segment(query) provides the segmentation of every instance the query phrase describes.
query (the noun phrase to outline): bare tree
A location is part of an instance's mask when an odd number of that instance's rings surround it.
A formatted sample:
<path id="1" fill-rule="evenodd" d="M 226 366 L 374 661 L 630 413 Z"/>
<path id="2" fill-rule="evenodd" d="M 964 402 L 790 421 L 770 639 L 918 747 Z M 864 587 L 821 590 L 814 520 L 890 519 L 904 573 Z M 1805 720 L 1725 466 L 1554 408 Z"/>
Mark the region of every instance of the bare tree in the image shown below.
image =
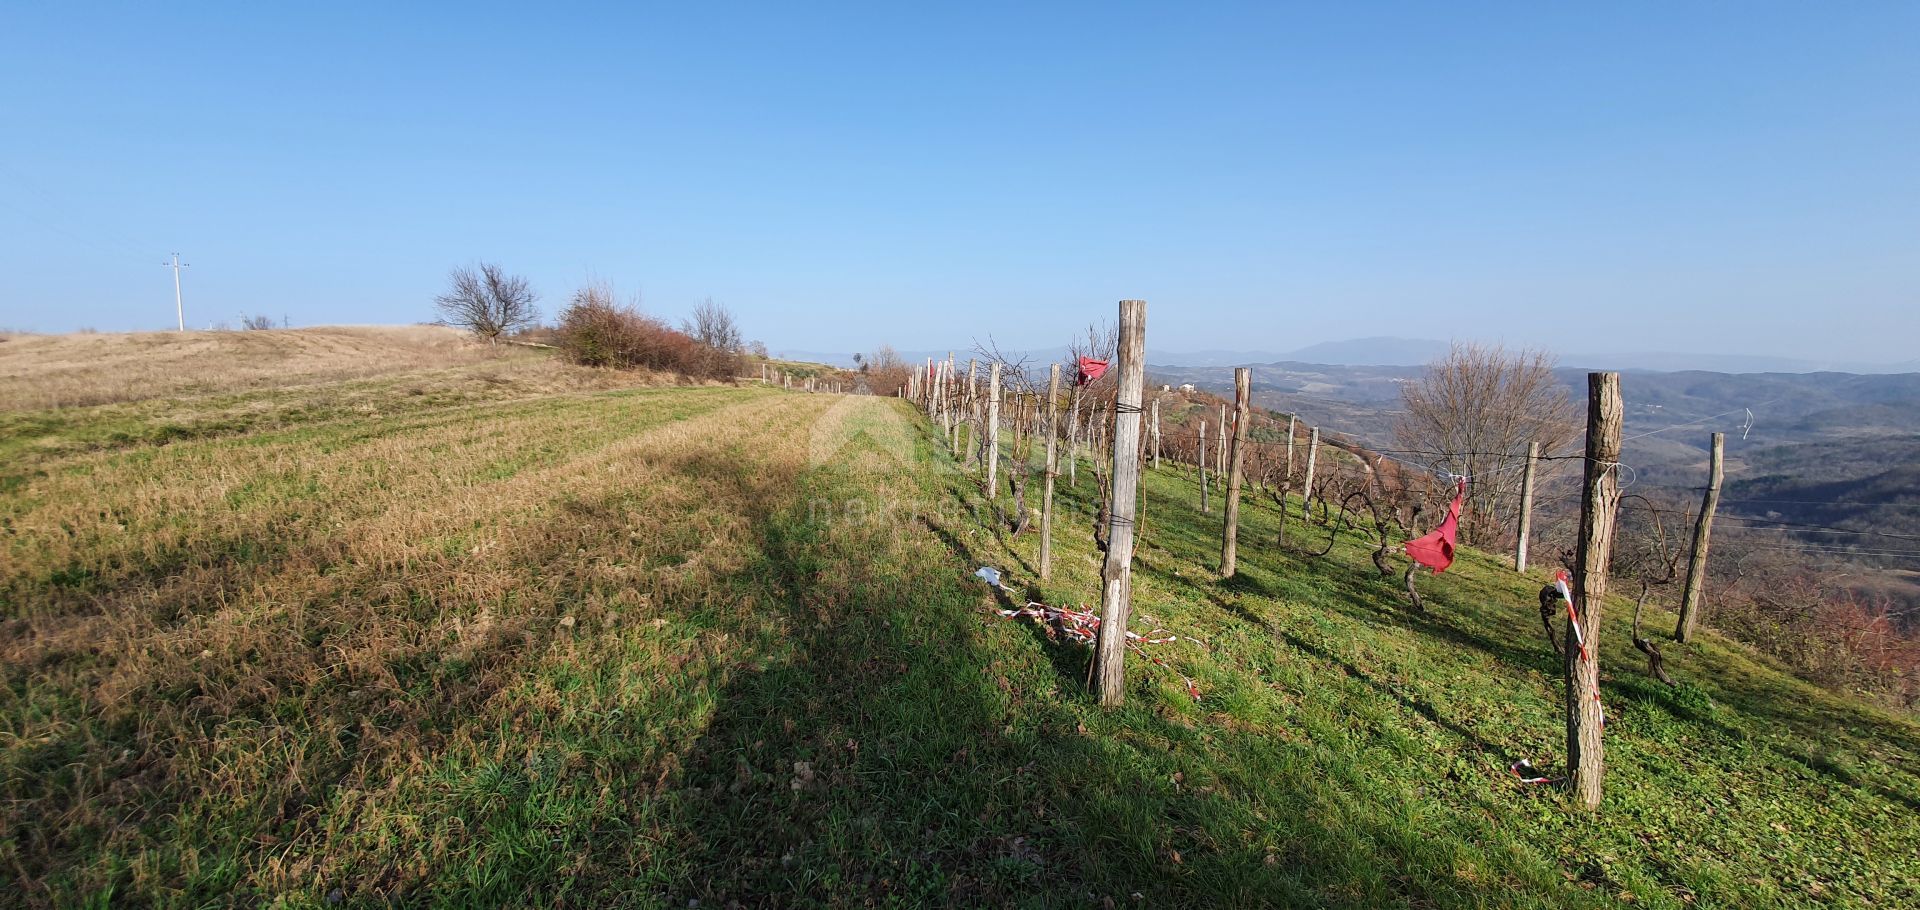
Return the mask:
<path id="1" fill-rule="evenodd" d="M 866 356 L 862 371 L 867 374 L 870 388 L 878 395 L 892 395 L 905 386 L 912 371 L 902 357 L 889 345 L 882 344 L 872 353 Z"/>
<path id="2" fill-rule="evenodd" d="M 1423 378 L 1402 388 L 1405 411 L 1395 424 L 1395 439 L 1415 458 L 1452 473 L 1470 476 L 1471 515 L 1462 515 L 1463 530 L 1469 541 L 1483 544 L 1507 528 L 1529 442 L 1539 442 L 1545 451 L 1557 451 L 1578 437 L 1573 408 L 1566 388 L 1553 373 L 1553 357 L 1542 351 L 1527 349 L 1510 352 L 1500 346 L 1457 342 L 1446 357 L 1429 365 Z"/>
<path id="3" fill-rule="evenodd" d="M 734 317 L 728 309 L 711 298 L 707 298 L 697 306 L 689 318 L 683 322 L 682 331 L 704 344 L 719 351 L 731 353 L 743 349 L 743 336 Z"/>
<path id="4" fill-rule="evenodd" d="M 479 263 L 475 268 L 455 268 L 449 275 L 450 290 L 436 298 L 436 304 L 442 315 L 441 323 L 465 329 L 490 343 L 496 343 L 501 335 L 533 325 L 538 318 L 537 295 L 524 277 L 508 275 L 497 264 Z"/>

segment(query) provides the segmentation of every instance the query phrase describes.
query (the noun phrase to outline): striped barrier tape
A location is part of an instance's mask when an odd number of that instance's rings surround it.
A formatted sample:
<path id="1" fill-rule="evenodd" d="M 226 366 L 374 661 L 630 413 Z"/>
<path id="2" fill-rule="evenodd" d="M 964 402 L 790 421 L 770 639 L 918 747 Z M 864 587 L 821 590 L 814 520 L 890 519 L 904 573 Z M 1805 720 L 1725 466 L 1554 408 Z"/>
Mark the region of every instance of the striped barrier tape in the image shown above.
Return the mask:
<path id="1" fill-rule="evenodd" d="M 1564 569 L 1556 573 L 1555 587 L 1561 596 L 1566 607 L 1569 623 L 1579 649 L 1581 660 L 1588 661 L 1592 659 L 1587 647 L 1582 630 L 1577 617 L 1569 585 L 1569 577 Z M 1605 716 L 1597 683 L 1597 672 L 1591 694 L 1596 707 L 1600 711 L 1601 727 L 1605 727 Z"/>
<path id="2" fill-rule="evenodd" d="M 1000 616 L 1008 618 L 1023 617 L 1034 619 L 1048 629 L 1050 634 L 1057 633 L 1090 648 L 1095 644 L 1100 623 L 1099 617 L 1090 611 L 1083 611 L 1054 607 L 1031 601 L 1023 608 L 997 610 Z M 1130 630 L 1126 632 L 1126 646 L 1145 659 L 1180 677 L 1191 697 L 1197 701 L 1201 698 L 1196 682 L 1145 650 L 1143 646 L 1173 643 L 1183 638 L 1196 644 L 1202 644 L 1196 639 L 1179 635 L 1164 629 L 1156 628 L 1144 635 Z"/>

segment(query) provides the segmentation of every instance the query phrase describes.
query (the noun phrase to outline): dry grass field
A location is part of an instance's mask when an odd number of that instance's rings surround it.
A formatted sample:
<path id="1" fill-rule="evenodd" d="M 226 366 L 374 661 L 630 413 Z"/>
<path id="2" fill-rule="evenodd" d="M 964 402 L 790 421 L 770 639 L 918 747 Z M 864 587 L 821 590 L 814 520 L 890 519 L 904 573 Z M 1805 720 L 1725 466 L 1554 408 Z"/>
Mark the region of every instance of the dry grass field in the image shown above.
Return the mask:
<path id="1" fill-rule="evenodd" d="M 480 362 L 499 353 L 472 343 L 455 328 L 425 326 L 329 327 L 259 331 L 208 331 L 132 333 L 0 334 L 0 412 L 74 407 L 166 397 L 289 387 Z"/>
<path id="2" fill-rule="evenodd" d="M 1222 584 L 1211 572 L 1219 525 L 1193 508 L 1193 476 L 1172 468 L 1150 474 L 1136 591 L 1139 614 L 1197 639 L 1159 652 L 1201 686 L 1197 703 L 1170 670 L 1135 662 L 1125 709 L 1102 712 L 1084 696 L 1085 652 L 993 611 L 1011 601 L 968 578 L 981 563 L 1003 567 L 1020 595 L 1071 605 L 1097 596 L 1091 484 L 1063 485 L 1055 579 L 1033 581 L 1034 538 L 1007 539 L 986 519 L 981 494 L 903 401 L 741 387 L 641 387 L 524 351 L 349 378 L 0 414 L 0 895 L 24 907 L 634 906 L 1119 906 L 1562 907 L 1910 906 L 1920 899 L 1920 730 L 1909 720 L 1812 687 L 1718 639 L 1668 651 L 1681 688 L 1655 684 L 1625 648 L 1624 608 L 1606 625 L 1609 801 L 1598 818 L 1571 812 L 1553 788 L 1520 785 L 1507 766 L 1521 756 L 1551 766 L 1560 746 L 1557 664 L 1539 639 L 1532 589 L 1492 556 L 1466 551 L 1449 575 L 1423 583 L 1432 614 L 1408 614 L 1392 580 L 1375 576 L 1359 535 L 1334 534 L 1326 557 L 1276 545 L 1272 508 L 1251 502 L 1243 512 L 1241 578 Z"/>

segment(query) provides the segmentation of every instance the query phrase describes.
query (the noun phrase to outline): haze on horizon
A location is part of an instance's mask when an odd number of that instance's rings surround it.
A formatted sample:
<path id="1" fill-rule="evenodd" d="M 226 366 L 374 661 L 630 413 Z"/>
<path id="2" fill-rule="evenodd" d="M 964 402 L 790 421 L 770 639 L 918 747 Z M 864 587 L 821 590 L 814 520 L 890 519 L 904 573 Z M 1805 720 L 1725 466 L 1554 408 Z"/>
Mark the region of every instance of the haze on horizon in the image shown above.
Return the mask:
<path id="1" fill-rule="evenodd" d="M 709 296 L 733 308 L 749 335 L 782 350 L 948 349 L 987 335 L 1014 345 L 1056 346 L 1125 296 L 1149 300 L 1152 350 L 1291 349 L 1354 337 L 1475 338 L 1575 352 L 1676 350 L 1860 363 L 1909 361 L 1920 322 L 1920 54 L 1920 6 L 1874 4 L 1560 8 L 1512 5 L 1423 9 L 1014 7 L 721 7 L 661 11 L 585 6 L 477 13 L 383 6 L 10 9 L 0 21 L 0 110 L 13 141 L 0 143 L 0 327 L 42 331 L 159 329 L 173 324 L 169 252 L 183 253 L 189 324 L 285 315 L 294 325 L 425 321 L 449 268 L 487 258 L 531 278 L 551 315 L 578 285 L 605 279 L 671 318 Z"/>

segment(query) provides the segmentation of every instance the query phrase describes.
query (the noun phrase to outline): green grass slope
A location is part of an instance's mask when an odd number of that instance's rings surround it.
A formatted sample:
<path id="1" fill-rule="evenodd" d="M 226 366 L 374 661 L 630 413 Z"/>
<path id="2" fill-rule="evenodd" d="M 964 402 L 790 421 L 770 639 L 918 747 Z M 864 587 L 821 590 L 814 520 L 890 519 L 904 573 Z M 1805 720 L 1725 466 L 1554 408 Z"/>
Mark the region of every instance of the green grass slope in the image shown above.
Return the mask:
<path id="1" fill-rule="evenodd" d="M 1920 728 L 1809 686 L 1715 640 L 1669 651 L 1676 690 L 1642 674 L 1615 605 L 1602 636 L 1609 773 L 1604 811 L 1590 816 L 1506 772 L 1519 757 L 1553 768 L 1561 751 L 1558 664 L 1540 637 L 1530 580 L 1471 550 L 1447 575 L 1423 580 L 1430 615 L 1408 613 L 1396 579 L 1378 576 L 1357 536 L 1279 546 L 1269 505 L 1244 508 L 1239 579 L 1215 580 L 1219 516 L 1198 513 L 1192 475 L 1169 468 L 1148 477 L 1135 628 L 1158 624 L 1200 640 L 1155 648 L 1172 670 L 1133 660 L 1126 707 L 1102 711 L 1085 696 L 1086 652 L 995 611 L 1016 602 L 968 577 L 979 564 L 1003 568 L 1017 592 L 1058 606 L 1092 603 L 1100 565 L 1091 541 L 1091 477 L 1061 489 L 1054 579 L 1036 583 L 1034 536 L 1008 540 L 984 520 L 981 494 L 904 402 L 750 389 L 667 389 L 448 401 L 402 417 L 333 411 L 313 427 L 226 425 L 230 434 L 156 440 L 136 432 L 83 451 L 45 447 L 0 502 L 6 541 L 0 633 L 0 892 L 27 906 L 1101 906 L 1572 907 L 1899 906 L 1920 903 Z M 66 413 L 71 438 L 92 439 L 84 413 Z M 170 419 L 103 410 L 102 421 Z M 1197 703 L 1171 670 L 1196 678 Z"/>
<path id="2" fill-rule="evenodd" d="M 981 587 L 880 622 L 889 631 L 904 627 L 957 665 L 941 690 L 975 709 L 975 738 L 936 779 L 960 778 L 969 766 L 1001 780 L 978 794 L 980 831 L 967 841 L 994 846 L 996 897 L 1062 903 L 1138 894 L 1151 905 L 1478 906 L 1894 906 L 1920 903 L 1919 730 L 1912 722 L 1816 689 L 1718 640 L 1668 649 L 1679 689 L 1657 683 L 1628 643 L 1626 605 L 1613 602 L 1599 640 L 1608 713 L 1606 804 L 1597 816 L 1572 810 L 1556 789 L 1520 784 L 1507 769 L 1521 757 L 1554 768 L 1563 750 L 1560 666 L 1540 633 L 1533 595 L 1545 578 L 1522 578 L 1490 556 L 1468 550 L 1448 574 L 1422 580 L 1430 614 L 1410 613 L 1396 578 L 1381 578 L 1358 536 L 1339 536 L 1325 558 L 1326 530 L 1293 523 L 1295 549 L 1276 544 L 1277 513 L 1264 503 L 1243 508 L 1239 578 L 1217 581 L 1218 516 L 1199 513 L 1194 476 L 1171 468 L 1147 476 L 1142 552 L 1135 573 L 1136 631 L 1158 624 L 1205 643 L 1161 646 L 1163 660 L 1197 678 L 1203 697 L 1196 704 L 1171 672 L 1134 660 L 1128 706 L 1112 713 L 1090 707 L 1082 693 L 1086 654 L 988 611 L 996 603 Z M 1063 489 L 1054 581 L 1034 583 L 1037 542 L 982 530 L 976 488 L 928 443 L 940 520 L 928 522 L 956 573 L 979 563 L 1006 568 L 1029 597 L 1056 605 L 1092 605 L 1097 598 L 1098 555 L 1091 546 L 1091 479 Z M 925 713 L 927 726 L 947 729 L 961 717 L 925 693 L 852 687 L 848 699 Z"/>

